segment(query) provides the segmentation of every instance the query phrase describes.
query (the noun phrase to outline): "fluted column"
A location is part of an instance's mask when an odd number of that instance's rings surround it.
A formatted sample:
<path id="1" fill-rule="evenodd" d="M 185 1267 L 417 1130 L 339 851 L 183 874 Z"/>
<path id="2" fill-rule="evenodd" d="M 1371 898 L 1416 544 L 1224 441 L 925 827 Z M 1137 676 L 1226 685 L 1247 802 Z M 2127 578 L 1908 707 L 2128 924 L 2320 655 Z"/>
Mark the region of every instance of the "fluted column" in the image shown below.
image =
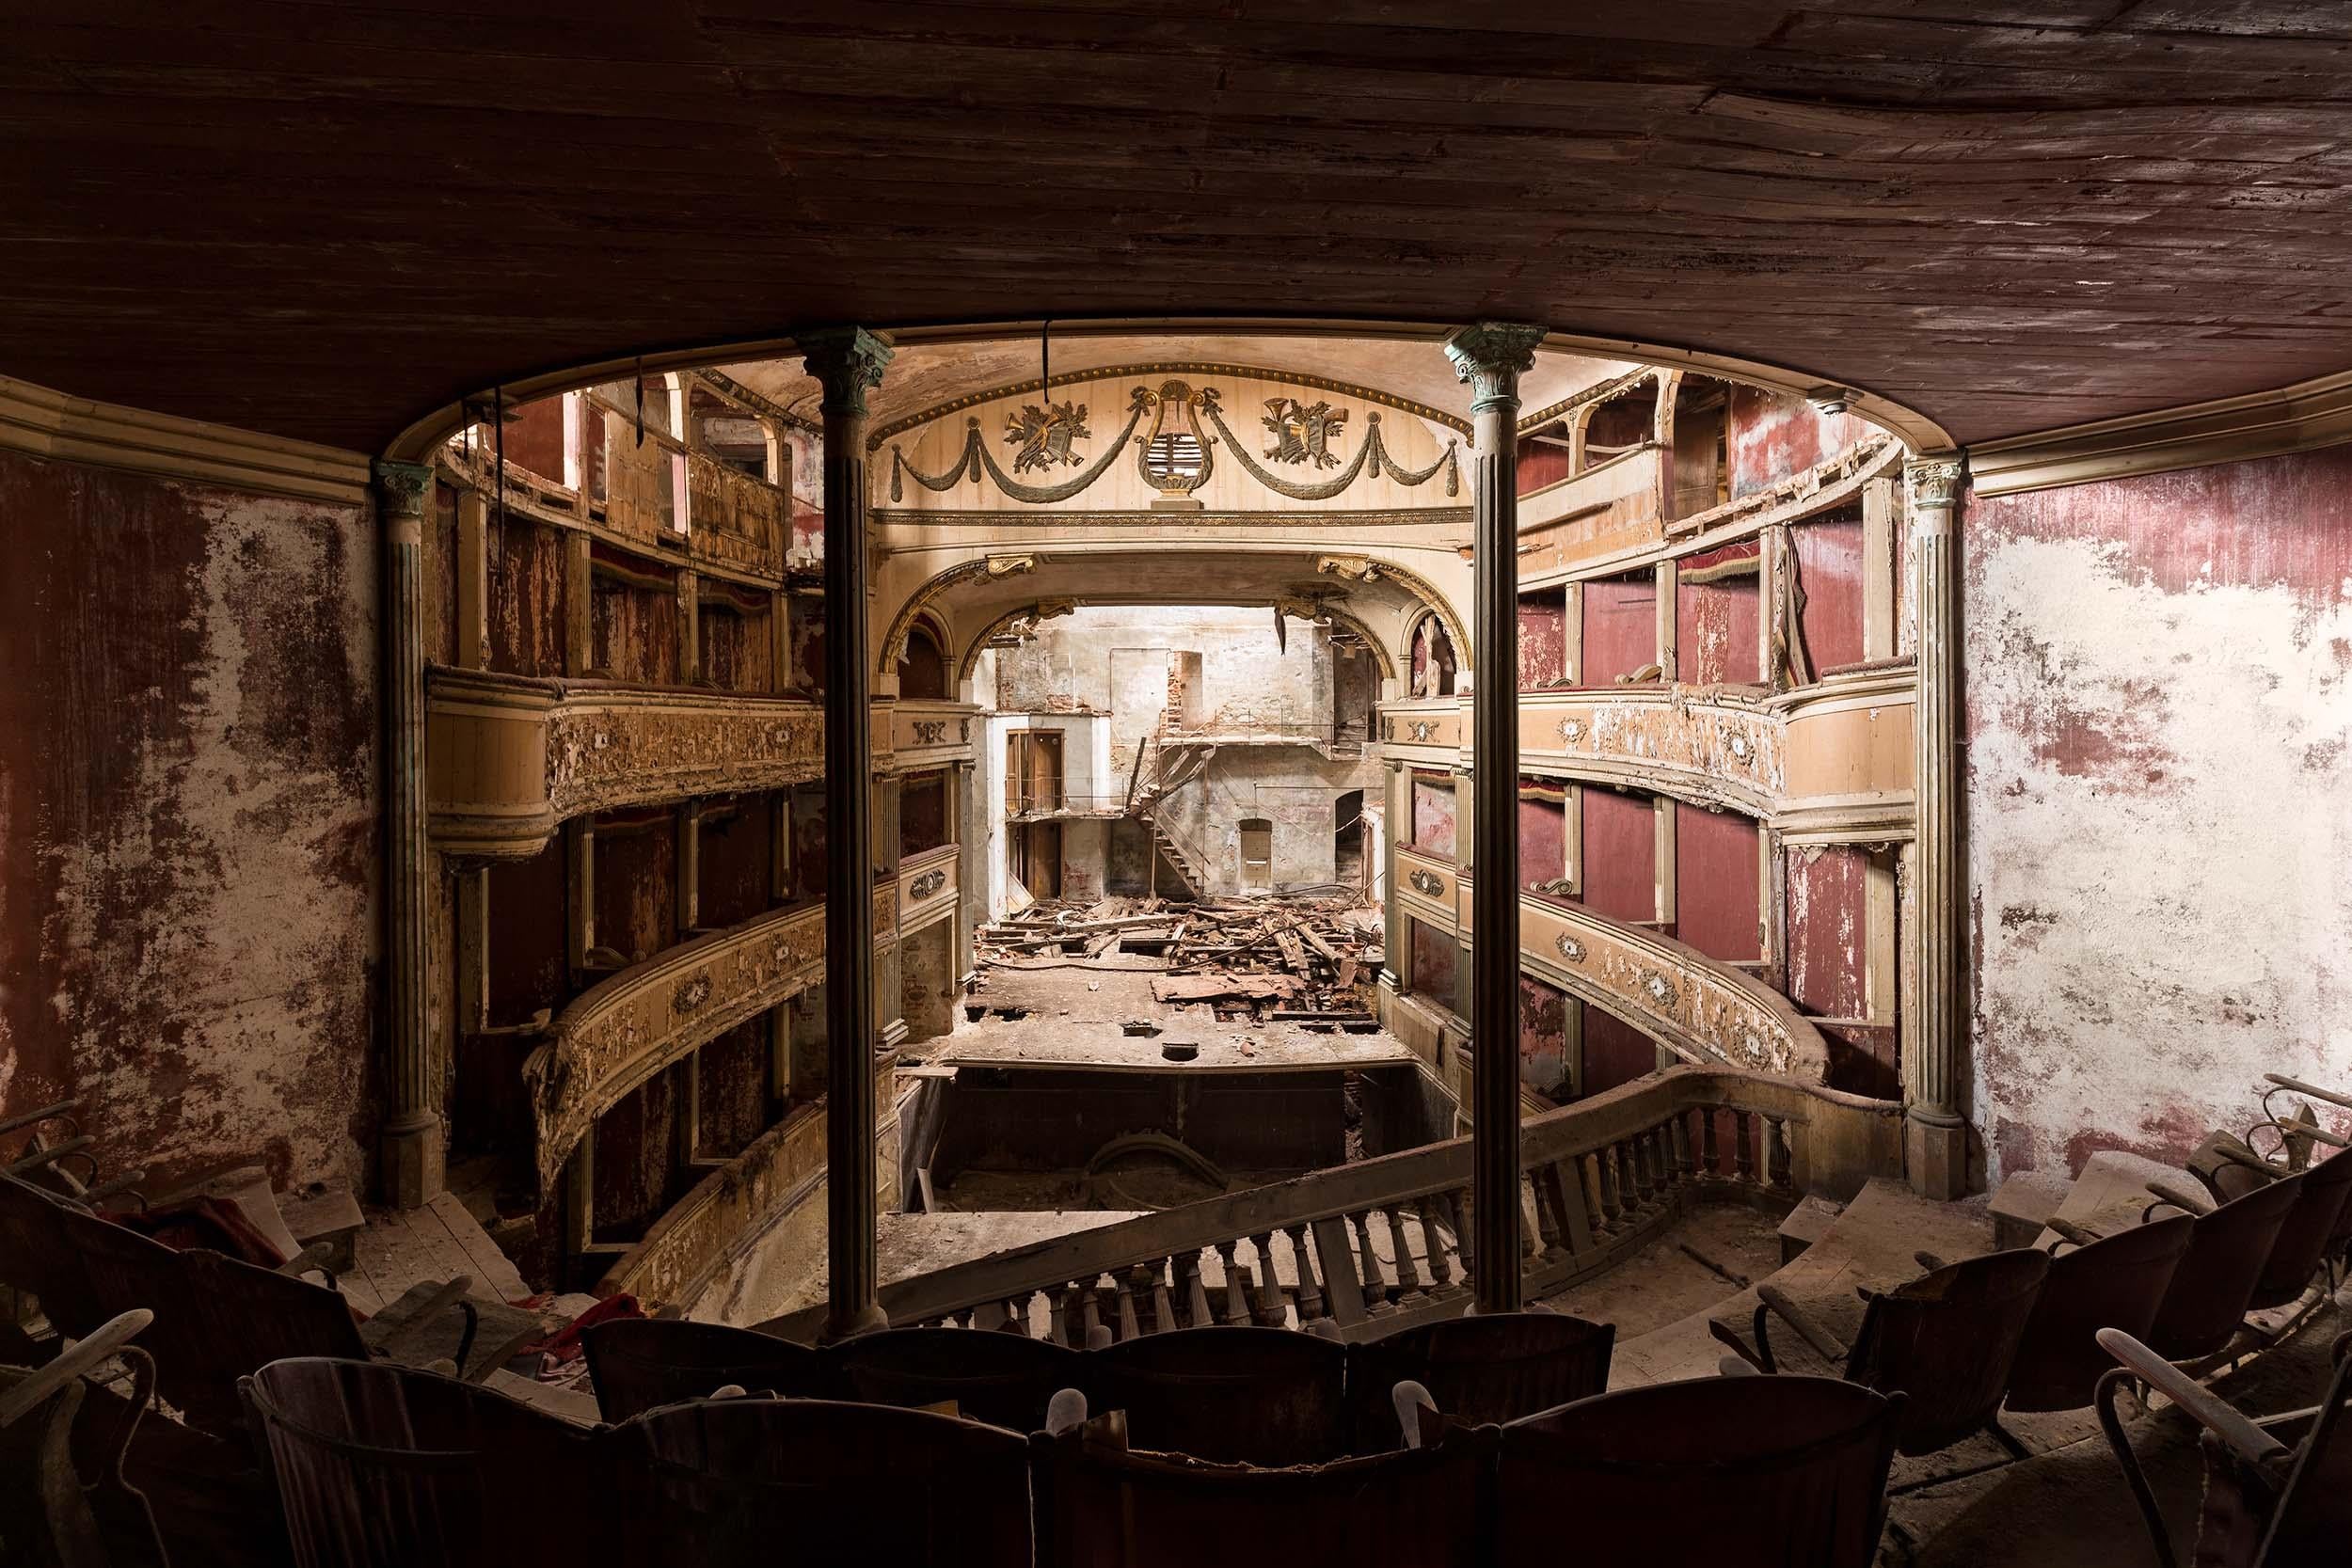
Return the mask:
<path id="1" fill-rule="evenodd" d="M 441 1193 L 445 1183 L 445 1133 L 440 1112 L 441 1064 L 435 1060 L 427 1005 L 427 848 L 424 756 L 423 528 L 434 479 L 430 466 L 380 461 L 375 467 L 379 519 L 383 539 L 381 625 L 386 748 L 386 1115 L 380 1154 L 381 1186 L 388 1201 L 400 1208 L 421 1207 Z"/>
<path id="2" fill-rule="evenodd" d="M 1482 1312 L 1516 1311 L 1521 1304 L 1520 1258 L 1518 895 L 1519 880 L 1518 829 L 1517 556 L 1516 427 L 1518 377 L 1532 367 L 1543 329 L 1526 325 L 1485 323 L 1457 330 L 1444 345 L 1461 379 L 1472 388 L 1475 453 L 1473 499 L 1474 601 L 1472 916 L 1473 1222 L 1475 1233 L 1475 1309 Z"/>
<path id="3" fill-rule="evenodd" d="M 874 967 L 870 712 L 866 564 L 866 391 L 878 385 L 893 352 L 886 341 L 851 326 L 803 336 L 806 369 L 822 386 L 826 701 L 827 932 L 826 957 L 828 1053 L 827 1101 L 829 1319 L 825 1337 L 834 1340 L 885 1325 L 878 1301 Z"/>
<path id="4" fill-rule="evenodd" d="M 1916 616 L 1915 793 L 1917 822 L 1914 877 L 1918 953 L 1912 1039 L 1902 1060 L 1906 1112 L 1905 1164 L 1914 1190 L 1935 1198 L 1957 1198 L 1967 1190 L 1966 1139 L 1958 1089 L 1966 1034 L 1962 949 L 1964 883 L 1960 853 L 1958 766 L 1961 636 L 1955 503 L 1963 466 L 1956 458 L 1912 462 L 1907 468 L 1914 601 Z"/>

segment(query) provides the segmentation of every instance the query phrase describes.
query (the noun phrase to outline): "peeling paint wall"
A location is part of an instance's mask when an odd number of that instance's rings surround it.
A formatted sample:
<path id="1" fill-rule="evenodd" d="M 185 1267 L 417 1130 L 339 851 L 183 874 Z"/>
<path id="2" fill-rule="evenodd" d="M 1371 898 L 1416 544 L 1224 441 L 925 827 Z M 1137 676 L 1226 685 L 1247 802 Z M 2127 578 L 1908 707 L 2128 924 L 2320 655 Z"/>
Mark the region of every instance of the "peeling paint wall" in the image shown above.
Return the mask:
<path id="1" fill-rule="evenodd" d="M 1816 673 L 1863 662 L 1865 654 L 1865 544 L 1863 521 L 1857 510 L 1804 524 L 1790 531 L 1797 559 L 1797 577 L 1804 596 L 1801 624 L 1807 656 Z"/>
<path id="2" fill-rule="evenodd" d="M 1582 850 L 1581 902 L 1600 914 L 1623 921 L 1651 922 L 1659 918 L 1656 887 L 1656 825 L 1651 798 L 1589 785 L 1581 789 Z"/>
<path id="3" fill-rule="evenodd" d="M 1714 575 L 1743 562 L 1756 562 L 1761 552 L 1755 541 L 1746 541 L 1684 559 L 1676 597 L 1677 680 L 1692 685 L 1754 685 L 1761 683 L 1760 585 L 1756 569 L 1751 564 L 1742 575 Z"/>
<path id="4" fill-rule="evenodd" d="M 1563 678 L 1566 665 L 1566 636 L 1565 594 L 1556 587 L 1520 595 L 1518 610 L 1518 690 L 1535 690 Z"/>
<path id="5" fill-rule="evenodd" d="M 1569 1086 L 1569 1071 L 1566 1056 L 1565 992 L 1534 977 L 1521 975 L 1519 982 L 1520 996 L 1518 1050 L 1520 1081 L 1524 1086 L 1555 1099 L 1565 1099 Z"/>
<path id="6" fill-rule="evenodd" d="M 1617 678 L 1658 660 L 1658 630 L 1655 578 L 1646 571 L 1624 578 L 1596 579 L 1583 583 L 1580 686 L 1611 686 Z"/>
<path id="7" fill-rule="evenodd" d="M 374 528 L 361 508 L 251 495 L 0 453 L 0 516 L 11 551 L 0 586 L 0 1116 L 77 1094 L 107 1171 L 144 1164 L 160 1179 L 231 1160 L 263 1158 L 278 1180 L 359 1175 L 364 1098 L 380 955 Z"/>
<path id="8" fill-rule="evenodd" d="M 1727 436 L 1731 495 L 1736 499 L 1805 471 L 1868 436 L 1872 428 L 1853 414 L 1819 415 L 1802 398 L 1750 386 L 1737 386 L 1732 389 Z"/>
<path id="9" fill-rule="evenodd" d="M 1710 958 L 1724 961 L 1750 961 L 1759 958 L 1760 832 L 1756 820 L 1736 812 L 1712 812 L 1678 800 L 1675 805 L 1677 830 L 1676 872 L 1676 936 Z"/>
<path id="10" fill-rule="evenodd" d="M 1963 515 L 1968 844 L 1975 999 L 1973 1114 L 1993 1180 L 2011 1170 L 2072 1168 L 2101 1148 L 2177 1156 L 2216 1125 L 2243 1127 L 2264 1070 L 2352 1084 L 2352 448 L 1967 503 Z"/>

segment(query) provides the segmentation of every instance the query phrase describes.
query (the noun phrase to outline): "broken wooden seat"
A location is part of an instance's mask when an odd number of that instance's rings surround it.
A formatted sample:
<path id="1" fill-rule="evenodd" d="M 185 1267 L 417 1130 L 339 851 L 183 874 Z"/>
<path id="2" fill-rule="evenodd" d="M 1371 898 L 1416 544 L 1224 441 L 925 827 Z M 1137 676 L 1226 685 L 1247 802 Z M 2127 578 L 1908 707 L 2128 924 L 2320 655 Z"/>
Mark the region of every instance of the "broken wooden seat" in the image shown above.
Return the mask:
<path id="1" fill-rule="evenodd" d="M 40 1303 L 43 1314 L 57 1332 L 68 1337 L 87 1336 L 117 1314 L 106 1310 L 89 1275 L 84 1254 L 69 1241 L 65 1213 L 80 1208 L 69 1199 L 14 1177 L 0 1176 L 0 1283 L 30 1292 Z"/>
<path id="2" fill-rule="evenodd" d="M 2061 1242 L 2052 1248 L 2052 1262 L 2027 1322 L 2011 1368 L 2004 1409 L 2021 1413 L 2075 1409 L 2091 1404 L 2098 1381 L 2114 1364 L 2095 1338 L 2101 1328 L 2117 1327 L 2133 1336 L 2145 1335 L 2190 1243 L 2194 1222 L 2185 1215 L 2175 1215 L 2077 1244 Z"/>
<path id="3" fill-rule="evenodd" d="M 1249 1326 L 1206 1326 L 1136 1337 L 1087 1354 L 1085 1389 L 1094 1409 L 1124 1412 L 1136 1446 L 1212 1462 L 1276 1465 L 1323 1463 L 1347 1451 L 1346 1351 L 1340 1343 L 1288 1330 Z"/>
<path id="4" fill-rule="evenodd" d="M 2138 1505 L 2161 1568 L 2173 1568 L 2178 1560 L 2154 1494 L 2115 1407 L 2116 1395 L 2135 1380 L 2161 1393 L 2202 1429 L 2205 1484 L 2194 1560 L 2203 1568 L 2334 1568 L 2345 1561 L 2352 1544 L 2352 1334 L 2335 1340 L 2326 1395 L 2318 1407 L 2259 1419 L 2249 1417 L 2132 1336 L 2109 1328 L 2097 1337 L 2117 1363 L 2098 1386 L 2098 1410 L 2103 1430 Z M 2292 1447 L 2277 1434 L 2295 1427 L 2303 1429 Z"/>
<path id="5" fill-rule="evenodd" d="M 1833 1377 L 1707 1377 L 1603 1394 L 1502 1426 L 1494 1504 L 1494 1562 L 1529 1563 L 1557 1560 L 1571 1544 L 1576 1560 L 1597 1563 L 1683 1562 L 1716 1568 L 1867 1568 L 1876 1558 L 1885 1515 L 1885 1489 L 1906 1401 Z"/>
<path id="6" fill-rule="evenodd" d="M 2193 1195 L 2182 1193 L 2177 1206 L 2194 1213 L 2192 1237 L 2145 1338 L 2159 1354 L 2179 1362 L 2220 1354 L 2236 1336 L 2270 1257 L 2280 1230 L 2298 1198 L 2300 1176 L 2265 1185 L 2202 1213 L 2193 1212 Z"/>
<path id="7" fill-rule="evenodd" d="M 745 1397 L 684 1402 L 646 1412 L 613 1430 L 615 1486 L 621 1517 L 617 1553 L 608 1542 L 600 1560 L 693 1563 L 699 1568 L 770 1567 L 778 1561 L 890 1564 L 890 1568 L 1027 1568 L 1031 1561 L 1027 1439 L 986 1423 L 882 1404 Z"/>
<path id="8" fill-rule="evenodd" d="M 1362 1568 L 1366 1564 L 1412 1564 L 1416 1568 L 1465 1568 L 1490 1560 L 1484 1551 L 1482 1500 L 1498 1434 L 1493 1427 L 1454 1429 L 1431 1447 L 1281 1467 L 1207 1463 L 1184 1455 L 1128 1449 L 1122 1418 L 1115 1411 L 1063 1435 L 1033 1437 L 1039 1568 L 1189 1568 L 1226 1546 L 1288 1568 Z M 1556 1556 L 1563 1543 L 1555 1517 L 1548 1556 Z"/>
<path id="9" fill-rule="evenodd" d="M 133 1309 L 111 1319 L 38 1369 L 0 1366 L 0 1560 L 79 1568 L 102 1568 L 118 1560 L 108 1542 L 127 1543 L 132 1551 L 121 1561 L 163 1561 L 162 1544 L 144 1497 L 124 1480 L 123 1457 L 153 1386 L 153 1362 L 130 1341 L 151 1323 L 151 1313 Z M 130 1367 L 136 1395 L 93 1441 L 74 1442 L 94 1375 L 118 1355 Z M 77 1468 L 75 1448 L 83 1450 L 84 1465 Z"/>
<path id="10" fill-rule="evenodd" d="M 1048 1405 L 1056 1393 L 1066 1387 L 1085 1388 L 1089 1363 L 1082 1352 L 1020 1334 L 936 1327 L 908 1327 L 869 1334 L 839 1344 L 827 1353 L 850 1391 L 844 1396 L 866 1402 L 919 1407 L 952 1402 L 960 1415 L 1023 1433 L 1043 1429 Z"/>
<path id="11" fill-rule="evenodd" d="M 2301 1297 L 2339 1243 L 2352 1197 L 2352 1159 L 2338 1155 L 2308 1166 L 2298 1174 L 2281 1179 L 2297 1184 L 2299 1196 L 2284 1216 L 2249 1302 L 2249 1310 L 2258 1311 L 2286 1305 Z"/>
<path id="12" fill-rule="evenodd" d="M 838 1398 L 845 1386 L 823 1353 L 751 1329 L 673 1319 L 620 1318 L 591 1325 L 580 1337 L 601 1418 L 616 1423 L 656 1407 L 707 1397 L 720 1386 L 734 1386 L 754 1393 L 790 1397 Z"/>
<path id="13" fill-rule="evenodd" d="M 135 1190 L 146 1177 L 143 1170 L 133 1170 L 103 1178 L 93 1151 L 94 1136 L 83 1133 L 74 1117 L 81 1107 L 79 1100 L 68 1100 L 0 1118 L 0 1138 L 29 1130 L 29 1136 L 13 1154 L 0 1160 L 0 1175 L 11 1176 L 90 1207 Z"/>
<path id="14" fill-rule="evenodd" d="M 2016 1248 L 1941 1266 L 1922 1254 L 1929 1272 L 1888 1291 L 1867 1293 L 1866 1314 L 1851 1347 L 1840 1345 L 1804 1310 L 1770 1284 L 1759 1287 L 1753 1348 L 1720 1323 L 1709 1329 L 1751 1364 L 1769 1374 L 1778 1370 L 1768 1325 L 1774 1315 L 1788 1323 L 1800 1340 L 1849 1381 L 1882 1393 L 1907 1396 L 1898 1434 L 1899 1451 L 1910 1457 L 1934 1452 L 1995 1425 L 2016 1353 L 2051 1262 L 2046 1253 Z"/>
<path id="15" fill-rule="evenodd" d="M 415 1564 L 511 1568 L 519 1562 L 587 1562 L 610 1554 L 614 1491 L 602 1472 L 603 1438 L 501 1394 L 439 1374 L 365 1360 L 298 1356 L 271 1362 L 238 1381 L 239 1392 L 272 1473 L 295 1568 L 408 1568 Z"/>
<path id="16" fill-rule="evenodd" d="M 1372 1453 L 1401 1446 L 1402 1436 L 1392 1401 L 1396 1384 L 1408 1381 L 1420 1385 L 1445 1415 L 1471 1424 L 1505 1422 L 1605 1391 L 1615 1336 L 1615 1326 L 1549 1312 L 1520 1312 L 1459 1318 L 1410 1328 L 1347 1348 L 1347 1375 L 1353 1450 Z"/>

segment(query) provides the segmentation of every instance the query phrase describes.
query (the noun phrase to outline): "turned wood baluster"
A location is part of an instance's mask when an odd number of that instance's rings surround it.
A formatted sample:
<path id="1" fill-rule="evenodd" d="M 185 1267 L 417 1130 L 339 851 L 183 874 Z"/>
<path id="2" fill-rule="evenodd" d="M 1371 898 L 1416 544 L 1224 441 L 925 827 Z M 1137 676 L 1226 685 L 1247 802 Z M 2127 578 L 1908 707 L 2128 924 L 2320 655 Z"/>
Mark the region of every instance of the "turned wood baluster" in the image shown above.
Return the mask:
<path id="1" fill-rule="evenodd" d="M 1256 1267 L 1259 1276 L 1253 1307 L 1256 1322 L 1264 1326 L 1283 1326 L 1287 1321 L 1288 1306 L 1279 1278 L 1270 1232 L 1249 1237 L 1255 1254 Z"/>
<path id="2" fill-rule="evenodd" d="M 1678 1112 L 1669 1121 L 1671 1147 L 1677 1177 L 1686 1180 L 1693 1175 L 1696 1167 L 1693 1153 L 1691 1120 L 1688 1113 Z"/>
<path id="3" fill-rule="evenodd" d="M 1653 1189 L 1662 1196 L 1673 1186 L 1674 1167 L 1668 1146 L 1665 1127 L 1662 1122 L 1644 1130 L 1641 1140 L 1644 1155 Z"/>
<path id="4" fill-rule="evenodd" d="M 1302 1223 L 1285 1227 L 1298 1281 L 1296 1302 L 1301 1327 L 1327 1315 L 1325 1296 L 1317 1279 L 1309 1245 L 1309 1227 Z"/>
<path id="5" fill-rule="evenodd" d="M 1529 1183 L 1534 1195 L 1536 1230 L 1543 1251 L 1554 1251 L 1565 1244 L 1565 1217 L 1561 1212 L 1560 1193 L 1549 1167 L 1540 1167 L 1529 1173 Z"/>
<path id="6" fill-rule="evenodd" d="M 1230 1325 L 1246 1325 L 1249 1323 L 1250 1313 L 1244 1273 L 1236 1259 L 1237 1240 L 1216 1242 L 1216 1249 L 1222 1262 L 1226 1279 L 1226 1303 L 1222 1321 Z"/>
<path id="7" fill-rule="evenodd" d="M 1349 1216 L 1357 1234 L 1360 1272 L 1368 1311 L 1375 1316 L 1392 1311 L 1386 1274 L 1381 1265 L 1375 1247 L 1369 1212 L 1359 1212 Z"/>
<path id="8" fill-rule="evenodd" d="M 1701 1165 L 1705 1174 L 1711 1177 L 1721 1174 L 1720 1155 L 1718 1146 L 1718 1111 L 1711 1106 L 1700 1111 L 1702 1146 Z"/>
<path id="9" fill-rule="evenodd" d="M 1181 1289 L 1182 1276 L 1179 1258 L 1172 1256 L 1150 1267 L 1152 1296 L 1153 1332 L 1167 1332 L 1179 1327 L 1176 1313 L 1174 1289 Z"/>
<path id="10" fill-rule="evenodd" d="M 1736 1146 L 1735 1149 L 1737 1177 L 1740 1181 L 1753 1183 L 1756 1179 L 1751 1138 L 1753 1115 L 1745 1110 L 1734 1110 Z"/>
<path id="11" fill-rule="evenodd" d="M 1629 1215 L 1645 1207 L 1648 1196 L 1629 1141 L 1622 1141 L 1612 1146 L 1611 1152 L 1618 1166 L 1621 1191 Z"/>
<path id="12" fill-rule="evenodd" d="M 1440 1228 L 1441 1219 L 1439 1195 L 1422 1195 L 1414 1201 L 1414 1208 L 1421 1223 L 1432 1291 L 1450 1291 L 1457 1284 L 1457 1276 L 1451 1264 Z"/>
<path id="13" fill-rule="evenodd" d="M 1399 1207 L 1391 1205 L 1382 1211 L 1388 1228 L 1396 1263 L 1399 1296 L 1419 1295 L 1422 1291 L 1422 1280 L 1409 1237 L 1405 1227 Z"/>
<path id="14" fill-rule="evenodd" d="M 1786 1190 L 1791 1183 L 1793 1154 L 1788 1138 L 1787 1118 L 1778 1117 L 1766 1117 L 1765 1138 L 1767 1153 L 1767 1183 L 1774 1190 Z"/>
<path id="15" fill-rule="evenodd" d="M 1115 1272 L 1112 1275 L 1118 1339 L 1122 1342 L 1139 1337 L 1141 1329 L 1136 1311 L 1134 1293 L 1134 1270 L 1122 1274 Z"/>
<path id="16" fill-rule="evenodd" d="M 1002 1326 L 1007 1331 L 1028 1337 L 1033 1333 L 1029 1316 L 1037 1291 L 1031 1291 L 1019 1293 L 1005 1302 L 1009 1321 Z"/>
<path id="17" fill-rule="evenodd" d="M 1441 1195 L 1455 1240 L 1455 1249 L 1466 1287 L 1475 1275 L 1475 1250 L 1473 1233 L 1470 1222 L 1470 1194 L 1469 1189 L 1455 1189 Z"/>
<path id="18" fill-rule="evenodd" d="M 1617 1191 L 1613 1164 L 1604 1148 L 1581 1157 L 1588 1162 L 1589 1184 L 1598 1209 L 1600 1227 L 1614 1228 L 1624 1212 Z"/>
<path id="19" fill-rule="evenodd" d="M 1048 1341 L 1067 1347 L 1072 1346 L 1070 1313 L 1073 1291 L 1067 1287 L 1057 1291 L 1049 1288 L 1046 1291 L 1049 1316 Z"/>
<path id="20" fill-rule="evenodd" d="M 1199 1250 L 1194 1248 L 1180 1257 L 1179 1265 L 1182 1272 L 1181 1287 L 1184 1304 L 1186 1326 L 1195 1327 L 1213 1326 L 1216 1321 L 1208 1295 Z"/>
<path id="21" fill-rule="evenodd" d="M 1091 1343 L 1094 1337 L 1093 1330 L 1102 1325 L 1101 1304 L 1098 1291 L 1100 1275 L 1073 1283 L 1073 1288 L 1078 1294 L 1080 1318 L 1076 1327 L 1079 1334 L 1077 1344 L 1082 1348 Z"/>

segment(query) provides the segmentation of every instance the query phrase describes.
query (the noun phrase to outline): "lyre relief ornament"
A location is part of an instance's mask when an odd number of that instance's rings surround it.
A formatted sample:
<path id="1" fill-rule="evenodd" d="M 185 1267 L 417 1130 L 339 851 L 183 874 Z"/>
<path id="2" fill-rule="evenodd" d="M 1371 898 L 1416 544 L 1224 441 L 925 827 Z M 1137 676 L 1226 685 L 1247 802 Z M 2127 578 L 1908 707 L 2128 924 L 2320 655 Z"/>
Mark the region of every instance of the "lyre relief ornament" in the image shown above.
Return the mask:
<path id="1" fill-rule="evenodd" d="M 1138 460 L 1143 478 L 1159 493 L 1151 503 L 1152 510 L 1200 511 L 1203 504 L 1191 495 L 1208 481 L 1214 467 L 1210 440 L 1202 435 L 1196 411 L 1206 404 L 1213 404 L 1217 394 L 1213 388 L 1196 391 L 1181 379 L 1164 382 L 1155 392 L 1137 388 L 1135 397 L 1154 409 L 1152 427 L 1142 441 Z"/>

